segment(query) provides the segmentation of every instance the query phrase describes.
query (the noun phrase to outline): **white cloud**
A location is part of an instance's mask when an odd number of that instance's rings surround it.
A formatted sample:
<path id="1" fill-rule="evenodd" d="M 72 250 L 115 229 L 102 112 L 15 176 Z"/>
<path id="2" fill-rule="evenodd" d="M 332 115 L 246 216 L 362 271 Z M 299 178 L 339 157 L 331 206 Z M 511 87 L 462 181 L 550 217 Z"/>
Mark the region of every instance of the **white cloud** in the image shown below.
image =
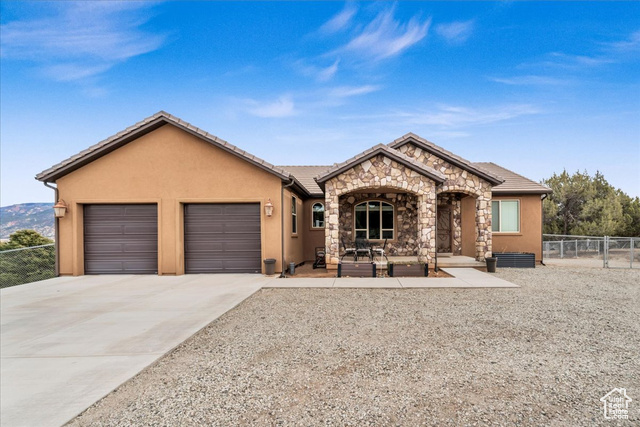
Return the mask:
<path id="1" fill-rule="evenodd" d="M 267 118 L 280 118 L 292 116 L 296 114 L 295 107 L 292 97 L 289 95 L 284 95 L 272 102 L 262 103 L 255 100 L 247 100 L 246 102 L 248 105 L 247 112 L 258 117 Z"/>
<path id="2" fill-rule="evenodd" d="M 432 125 L 447 128 L 453 128 L 487 124 L 509 120 L 520 116 L 536 114 L 540 112 L 537 108 L 529 104 L 513 104 L 502 106 L 480 109 L 465 107 L 443 105 L 438 107 L 437 112 L 428 112 L 424 113 L 418 112 L 404 114 L 404 120 L 410 124 Z"/>
<path id="3" fill-rule="evenodd" d="M 375 60 L 379 60 L 391 57 L 399 54 L 420 41 L 427 35 L 431 22 L 430 18 L 423 21 L 414 16 L 407 24 L 402 24 L 393 18 L 395 7 L 379 13 L 369 24 L 345 45 L 333 53 L 340 53 L 345 52 Z"/>
<path id="4" fill-rule="evenodd" d="M 499 78 L 497 77 L 493 78 L 489 78 L 489 80 L 499 83 L 510 85 L 537 85 L 541 86 L 548 85 L 563 85 L 569 82 L 566 80 L 551 77 L 535 75 L 524 75 L 522 76 L 507 77 Z"/>
<path id="5" fill-rule="evenodd" d="M 325 82 L 332 79 L 338 70 L 339 61 L 340 62 L 338 58 L 331 66 L 321 69 L 317 72 L 317 80 L 322 81 L 320 82 Z"/>
<path id="6" fill-rule="evenodd" d="M 543 111 L 530 104 L 509 104 L 505 105 L 479 108 L 445 105 L 439 105 L 435 109 L 421 110 L 398 111 L 386 114 L 351 116 L 343 117 L 343 119 L 354 120 L 368 120 L 381 124 L 387 122 L 395 126 L 424 125 L 431 126 L 440 131 L 458 132 L 459 136 L 463 134 L 461 129 L 507 121 L 522 116 L 539 114 Z"/>
<path id="7" fill-rule="evenodd" d="M 340 61 L 339 59 L 336 59 L 331 65 L 324 67 L 314 65 L 310 65 L 307 61 L 301 59 L 293 62 L 293 67 L 298 70 L 302 74 L 311 77 L 320 82 L 325 82 L 330 81 L 334 77 L 338 70 Z"/>
<path id="8" fill-rule="evenodd" d="M 102 73 L 117 64 L 132 58 L 158 49 L 164 42 L 164 36 L 144 32 L 140 28 L 146 21 L 139 12 L 149 7 L 149 3 L 141 2 L 59 2 L 54 4 L 48 17 L 38 19 L 13 21 L 2 25 L 0 29 L 2 41 L 2 58 L 26 60 L 37 64 L 47 76 L 63 81 L 78 80 Z"/>
<path id="9" fill-rule="evenodd" d="M 609 43 L 604 44 L 618 51 L 629 51 L 636 50 L 640 48 L 640 30 L 630 33 L 630 36 L 625 40 Z"/>
<path id="10" fill-rule="evenodd" d="M 356 96 L 363 95 L 377 91 L 381 89 L 380 86 L 370 85 L 364 85 L 362 86 L 342 86 L 333 88 L 329 92 L 329 97 L 340 98 L 344 98 Z"/>
<path id="11" fill-rule="evenodd" d="M 357 11 L 357 7 L 351 3 L 347 3 L 342 11 L 337 14 L 319 28 L 320 33 L 327 34 L 331 34 L 336 33 L 345 29 L 349 26 L 353 18 Z"/>
<path id="12" fill-rule="evenodd" d="M 452 22 L 447 24 L 440 24 L 435 27 L 435 32 L 440 36 L 450 43 L 461 43 L 467 40 L 472 34 L 475 24 L 474 20 L 467 21 Z"/>

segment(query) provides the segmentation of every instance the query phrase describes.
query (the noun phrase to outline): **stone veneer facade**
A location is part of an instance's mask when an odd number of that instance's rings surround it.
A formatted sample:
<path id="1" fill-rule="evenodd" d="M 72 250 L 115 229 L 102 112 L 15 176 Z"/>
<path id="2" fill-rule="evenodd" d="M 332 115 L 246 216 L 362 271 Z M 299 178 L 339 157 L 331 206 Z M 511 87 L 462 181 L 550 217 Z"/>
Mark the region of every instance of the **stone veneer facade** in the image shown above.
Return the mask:
<path id="1" fill-rule="evenodd" d="M 354 191 L 359 192 L 370 189 L 371 193 L 395 191 L 412 194 L 416 201 L 417 207 L 417 225 L 416 229 L 417 253 L 419 259 L 431 262 L 435 255 L 436 189 L 436 183 L 432 180 L 383 155 L 379 155 L 369 160 L 365 160 L 325 182 L 325 209 L 327 217 L 325 232 L 325 244 L 328 254 L 328 262 L 335 264 L 339 263 L 340 251 L 340 217 L 342 213 L 340 209 L 340 198 L 349 193 L 355 198 Z"/>
<path id="2" fill-rule="evenodd" d="M 353 205 L 360 201 L 375 198 L 383 200 L 395 197 L 394 206 L 404 205 L 406 216 L 401 215 L 401 210 L 396 208 L 396 238 L 388 244 L 391 253 L 398 255 L 417 255 L 420 260 L 432 262 L 436 249 L 436 203 L 450 203 L 453 207 L 453 254 L 461 254 L 461 232 L 460 199 L 456 192 L 472 196 L 476 199 L 475 223 L 476 227 L 476 238 L 475 249 L 476 259 L 480 261 L 491 253 L 491 184 L 477 176 L 458 167 L 412 144 L 404 144 L 398 151 L 423 163 L 447 176 L 445 182 L 438 187 L 433 180 L 381 154 L 358 164 L 325 182 L 325 207 L 326 213 L 325 242 L 329 263 L 336 264 L 340 261 L 341 237 L 347 242 L 353 242 Z M 415 229 L 413 244 L 409 235 Z M 408 222 L 405 228 L 404 219 Z"/>
<path id="3" fill-rule="evenodd" d="M 476 213 L 475 217 L 476 229 L 476 238 L 475 251 L 477 260 L 481 261 L 487 256 L 491 254 L 492 249 L 491 226 L 491 184 L 483 179 L 452 164 L 412 144 L 408 143 L 398 148 L 398 151 L 423 163 L 442 173 L 446 176 L 446 180 L 437 190 L 438 194 L 447 193 L 461 193 L 473 196 L 476 200 Z"/>

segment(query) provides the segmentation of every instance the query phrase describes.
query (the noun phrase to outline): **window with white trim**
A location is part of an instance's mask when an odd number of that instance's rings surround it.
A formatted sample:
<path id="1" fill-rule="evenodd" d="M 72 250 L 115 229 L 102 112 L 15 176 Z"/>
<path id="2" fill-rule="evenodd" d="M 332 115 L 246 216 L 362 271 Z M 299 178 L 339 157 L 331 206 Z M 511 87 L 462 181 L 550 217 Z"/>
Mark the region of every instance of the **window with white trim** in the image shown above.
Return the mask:
<path id="1" fill-rule="evenodd" d="M 324 228 L 325 224 L 325 209 L 323 204 L 318 202 L 312 205 L 312 228 Z"/>
<path id="2" fill-rule="evenodd" d="M 354 209 L 354 223 L 355 237 L 358 239 L 393 239 L 394 235 L 394 206 L 388 203 L 380 201 L 368 201 L 357 204 Z"/>
<path id="3" fill-rule="evenodd" d="M 496 201 L 492 201 L 492 232 L 520 232 L 520 213 L 519 200 L 498 200 Z"/>
<path id="4" fill-rule="evenodd" d="M 292 233 L 295 234 L 297 233 L 297 200 L 295 196 L 292 196 L 292 205 L 291 203 L 292 209 L 291 211 L 292 215 Z"/>

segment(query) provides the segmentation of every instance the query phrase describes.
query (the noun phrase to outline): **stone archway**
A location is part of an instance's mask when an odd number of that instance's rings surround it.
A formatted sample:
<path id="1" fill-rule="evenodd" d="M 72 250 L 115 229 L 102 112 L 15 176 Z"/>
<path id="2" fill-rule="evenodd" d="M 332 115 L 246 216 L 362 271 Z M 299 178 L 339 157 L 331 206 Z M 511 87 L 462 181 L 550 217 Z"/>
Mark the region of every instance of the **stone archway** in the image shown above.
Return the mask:
<path id="1" fill-rule="evenodd" d="M 339 263 L 340 240 L 340 197 L 354 191 L 370 191 L 378 194 L 386 189 L 413 194 L 417 201 L 417 225 L 418 257 L 429 262 L 435 258 L 436 187 L 436 181 L 418 172 L 419 168 L 410 168 L 383 154 L 380 154 L 372 158 L 358 163 L 329 179 L 325 183 L 325 207 L 328 217 L 325 227 L 325 242 L 329 263 L 335 264 Z"/>

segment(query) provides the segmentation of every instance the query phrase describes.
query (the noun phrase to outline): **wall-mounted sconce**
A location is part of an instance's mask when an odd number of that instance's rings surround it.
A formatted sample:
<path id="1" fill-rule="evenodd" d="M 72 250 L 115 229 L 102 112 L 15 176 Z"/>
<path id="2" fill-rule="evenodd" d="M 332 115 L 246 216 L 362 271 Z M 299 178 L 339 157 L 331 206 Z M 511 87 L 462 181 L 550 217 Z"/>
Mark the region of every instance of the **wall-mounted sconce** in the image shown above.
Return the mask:
<path id="1" fill-rule="evenodd" d="M 264 206 L 266 216 L 269 217 L 270 217 L 273 215 L 273 211 L 274 207 L 270 199 L 268 199 Z"/>
<path id="2" fill-rule="evenodd" d="M 65 202 L 62 200 L 58 200 L 58 202 L 53 206 L 54 212 L 56 218 L 61 218 L 65 216 L 67 210 L 67 206 Z"/>

